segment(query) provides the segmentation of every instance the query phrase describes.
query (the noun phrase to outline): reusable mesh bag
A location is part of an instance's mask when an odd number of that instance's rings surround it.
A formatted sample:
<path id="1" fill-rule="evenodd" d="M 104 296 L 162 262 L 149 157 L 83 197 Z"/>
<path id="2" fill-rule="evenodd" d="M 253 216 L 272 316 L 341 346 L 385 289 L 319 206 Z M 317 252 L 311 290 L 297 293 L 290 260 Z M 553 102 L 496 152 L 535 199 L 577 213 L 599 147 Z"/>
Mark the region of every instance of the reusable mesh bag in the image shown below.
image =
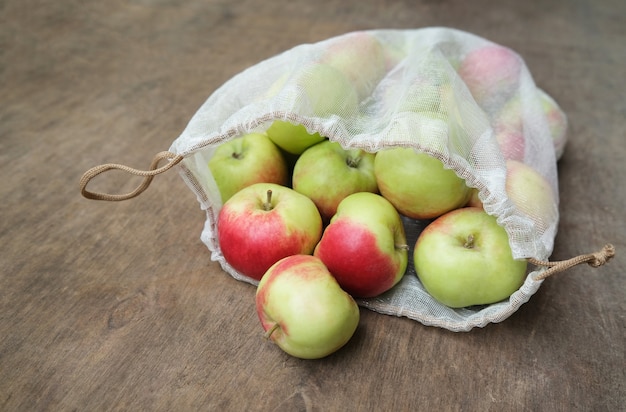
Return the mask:
<path id="1" fill-rule="evenodd" d="M 155 159 L 144 185 L 129 195 L 136 195 L 148 185 L 152 176 L 177 164 L 182 178 L 196 195 L 206 218 L 201 238 L 223 269 L 236 279 L 253 284 L 258 282 L 238 272 L 223 258 L 217 234 L 217 218 L 223 202 L 207 164 L 219 144 L 252 132 L 263 133 L 276 119 L 302 125 L 311 133 L 317 132 L 345 148 L 359 148 L 371 152 L 394 147 L 409 147 L 438 159 L 476 190 L 485 211 L 495 217 L 508 234 L 513 256 L 540 265 L 529 272 L 523 285 L 505 301 L 488 305 L 455 309 L 440 304 L 425 291 L 410 264 L 404 277 L 394 288 L 377 297 L 357 300 L 361 306 L 383 314 L 407 317 L 425 324 L 463 332 L 507 319 L 539 289 L 546 268 L 541 264 L 551 255 L 558 224 L 558 186 L 556 164 L 566 141 L 566 118 L 554 100 L 536 85 L 522 58 L 512 50 L 472 34 L 449 28 L 436 27 L 411 30 L 375 30 L 349 33 L 313 44 L 303 44 L 259 63 L 231 78 L 207 99 L 168 150 Z M 511 161 L 518 167 L 530 168 L 541 177 L 541 189 L 550 201 L 538 206 L 527 184 L 507 188 L 507 170 L 511 170 Z M 429 222 L 403 218 L 409 243 L 412 247 L 420 232 Z M 105 165 L 83 180 L 83 189 L 89 179 L 112 165 Z M 596 263 L 603 258 L 594 255 L 583 261 Z M 171 162 L 158 170 L 158 162 L 165 158 Z M 97 197 L 84 190 L 86 197 Z"/>

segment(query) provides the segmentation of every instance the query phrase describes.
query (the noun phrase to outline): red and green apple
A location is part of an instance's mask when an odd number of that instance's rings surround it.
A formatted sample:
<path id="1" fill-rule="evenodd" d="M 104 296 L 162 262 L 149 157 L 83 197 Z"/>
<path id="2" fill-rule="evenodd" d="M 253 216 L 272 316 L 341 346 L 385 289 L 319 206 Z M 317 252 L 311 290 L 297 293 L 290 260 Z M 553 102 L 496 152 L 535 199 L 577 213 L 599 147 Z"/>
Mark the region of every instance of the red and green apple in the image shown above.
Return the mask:
<path id="1" fill-rule="evenodd" d="M 269 183 L 257 183 L 241 190 L 231 197 L 223 206 L 218 215 L 218 237 L 221 251 L 226 261 L 237 271 L 253 279 L 259 280 L 269 267 L 284 257 L 297 254 L 311 254 L 319 240 L 322 232 L 322 220 L 314 203 L 305 196 L 288 187 Z"/>
<path id="2" fill-rule="evenodd" d="M 360 316 L 359 309 L 354 299 L 342 289 L 320 259 L 310 255 L 294 255 L 278 260 L 261 278 L 256 291 L 256 310 L 267 338 L 276 344 L 284 351 L 292 356 L 304 359 L 317 359 L 330 355 L 342 347 L 350 340 L 357 328 Z"/>
<path id="3" fill-rule="evenodd" d="M 339 283 L 342 288 L 353 296 L 361 298 L 374 297 L 390 289 L 398 283 L 404 274 L 408 263 L 408 248 L 404 229 L 401 218 L 391 203 L 378 194 L 366 192 L 360 192 L 348 196 L 339 204 L 337 211 L 326 228 L 319 243 L 315 248 L 314 255 L 322 260 Z"/>

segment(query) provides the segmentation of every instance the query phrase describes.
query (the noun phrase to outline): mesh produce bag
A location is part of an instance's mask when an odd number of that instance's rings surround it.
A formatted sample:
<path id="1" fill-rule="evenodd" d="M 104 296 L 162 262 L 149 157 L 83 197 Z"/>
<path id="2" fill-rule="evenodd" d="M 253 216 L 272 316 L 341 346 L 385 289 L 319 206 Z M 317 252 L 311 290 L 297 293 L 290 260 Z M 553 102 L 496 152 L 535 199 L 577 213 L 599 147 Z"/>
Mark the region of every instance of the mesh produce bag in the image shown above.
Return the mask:
<path id="1" fill-rule="evenodd" d="M 566 139 L 566 117 L 554 100 L 536 85 L 522 58 L 512 50 L 472 34 L 452 29 L 436 27 L 412 30 L 375 30 L 349 33 L 313 44 L 304 44 L 254 65 L 226 82 L 206 100 L 168 151 L 155 159 L 144 185 L 131 195 L 137 194 L 146 187 L 153 175 L 177 164 L 182 178 L 196 195 L 206 219 L 201 238 L 222 268 L 236 279 L 254 284 L 258 282 L 236 271 L 223 257 L 217 234 L 217 216 L 223 204 L 216 183 L 207 165 L 219 144 L 252 132 L 263 133 L 276 119 L 302 125 L 311 133 L 317 132 L 347 149 L 357 148 L 372 152 L 394 147 L 408 147 L 436 158 L 474 189 L 486 212 L 497 217 L 498 222 L 507 232 L 514 257 L 539 262 L 546 261 L 552 252 L 558 224 L 558 187 L 556 163 L 563 151 Z M 405 275 L 394 288 L 375 298 L 357 299 L 361 306 L 385 314 L 408 317 L 422 323 L 457 331 L 464 331 L 506 319 L 531 297 L 541 285 L 544 266 L 531 267 L 524 283 L 509 299 L 490 305 L 453 309 L 438 303 L 422 287 L 410 264 Z M 403 217 L 409 244 L 413 244 L 428 222 Z M 536 179 L 511 185 L 510 173 L 520 168 L 531 169 Z M 162 158 L 171 160 L 164 168 L 156 168 Z M 541 191 L 542 200 L 535 199 L 537 190 Z M 107 169 L 107 164 L 90 176 Z M 93 197 L 86 189 L 83 194 Z"/>

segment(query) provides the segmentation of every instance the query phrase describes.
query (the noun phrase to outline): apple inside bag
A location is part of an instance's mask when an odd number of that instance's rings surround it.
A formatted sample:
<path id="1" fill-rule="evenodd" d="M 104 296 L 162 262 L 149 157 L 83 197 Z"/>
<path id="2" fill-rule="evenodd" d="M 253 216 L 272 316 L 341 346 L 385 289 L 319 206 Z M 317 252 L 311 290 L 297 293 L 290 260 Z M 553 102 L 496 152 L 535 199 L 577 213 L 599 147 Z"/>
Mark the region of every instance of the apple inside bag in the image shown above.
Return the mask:
<path id="1" fill-rule="evenodd" d="M 470 33 L 443 27 L 409 30 L 377 30 L 353 32 L 311 44 L 300 45 L 261 62 L 236 75 L 211 94 L 169 149 L 184 158 L 178 170 L 207 214 L 201 239 L 226 272 L 242 281 L 257 285 L 261 274 L 247 275 L 226 259 L 219 234 L 220 214 L 229 200 L 243 187 L 256 184 L 278 184 L 309 197 L 319 209 L 324 228 L 331 226 L 340 201 L 354 193 L 367 192 L 391 202 L 402 222 L 406 238 L 404 257 L 409 260 L 403 275 L 390 289 L 357 300 L 360 306 L 385 314 L 407 317 L 423 323 L 459 332 L 507 319 L 538 290 L 541 284 L 525 264 L 527 258 L 546 260 L 552 253 L 559 220 L 557 164 L 567 140 L 567 117 L 547 91 L 536 85 L 522 57 L 510 48 Z M 421 279 L 418 272 L 443 271 L 427 257 L 437 255 L 459 267 L 476 265 L 470 285 L 480 297 L 483 290 L 497 288 L 501 278 L 512 278 L 502 293 L 491 294 L 489 299 L 434 298 L 437 281 Z M 447 226 L 432 224 L 448 214 L 470 207 L 482 214 L 478 217 L 462 214 L 456 227 L 477 225 L 471 234 L 462 233 L 464 249 L 483 250 L 483 256 L 445 248 L 445 240 L 425 239 L 417 252 L 419 236 Z M 363 231 L 376 234 L 377 243 L 352 244 L 353 250 L 384 250 L 381 239 L 394 237 L 372 229 L 376 216 L 362 222 Z M 282 243 L 280 228 L 261 243 L 268 249 Z M 302 223 L 314 218 L 295 217 L 284 211 L 276 220 Z M 460 280 L 453 266 L 445 271 L 451 282 Z M 261 229 L 250 231 L 249 237 L 261 236 Z M 260 225 L 259 220 L 249 220 L 245 225 Z M 331 250 L 338 260 L 342 250 Z M 368 209 L 367 199 L 358 207 Z M 443 295 L 456 293 L 446 288 Z M 232 245 L 224 245 L 232 255 Z M 424 285 L 433 285 L 430 293 Z M 372 252 L 362 256 L 382 255 Z"/>

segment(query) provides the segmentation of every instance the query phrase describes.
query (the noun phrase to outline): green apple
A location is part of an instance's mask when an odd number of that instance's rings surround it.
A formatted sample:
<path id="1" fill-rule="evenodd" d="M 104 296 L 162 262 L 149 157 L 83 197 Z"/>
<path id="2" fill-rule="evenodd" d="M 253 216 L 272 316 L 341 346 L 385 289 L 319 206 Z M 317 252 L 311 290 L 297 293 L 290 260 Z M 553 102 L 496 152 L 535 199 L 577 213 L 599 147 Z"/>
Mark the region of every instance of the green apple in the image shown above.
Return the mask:
<path id="1" fill-rule="evenodd" d="M 419 153 L 412 148 L 394 147 L 377 152 L 375 160 L 375 173 L 380 193 L 395 206 L 400 213 L 408 217 L 416 219 L 432 219 L 466 204 L 470 194 L 470 189 L 465 185 L 465 180 L 457 176 L 453 170 L 445 168 L 441 161 L 425 153 Z"/>
<path id="2" fill-rule="evenodd" d="M 343 290 L 319 258 L 308 255 L 294 255 L 283 259 L 274 264 L 264 275 L 259 282 L 256 293 L 256 310 L 267 337 L 284 351 L 292 356 L 304 359 L 317 359 L 330 355 L 345 345 L 352 337 L 358 326 L 360 315 L 358 306 L 353 298 Z"/>
<path id="3" fill-rule="evenodd" d="M 415 246 L 413 256 L 415 269 L 421 283 L 430 295 L 444 305 L 455 308 L 495 303 L 506 299 L 523 284 L 526 274 L 527 260 L 517 260 L 513 258 L 507 234 L 503 227 L 499 226 L 495 218 L 479 208 L 468 207 L 452 211 L 436 219 L 425 228 L 419 236 Z"/>
<path id="4" fill-rule="evenodd" d="M 296 155 L 300 155 L 308 148 L 326 139 L 318 133 L 309 133 L 303 125 L 280 120 L 275 120 L 266 131 L 267 136 L 278 146 L 287 152 Z"/>
<path id="5" fill-rule="evenodd" d="M 262 182 L 284 185 L 288 182 L 289 174 L 286 162 L 282 154 L 278 148 L 266 135 L 258 133 L 253 133 L 235 138 L 219 145 L 208 162 L 208 166 L 220 192 L 222 202 L 225 202 L 238 191 L 252 184 Z"/>
<path id="6" fill-rule="evenodd" d="M 315 248 L 314 255 L 320 258 L 328 268 L 343 289 L 355 297 L 363 298 L 374 297 L 390 289 L 398 283 L 404 275 L 408 262 L 408 248 L 403 224 L 400 216 L 391 203 L 378 194 L 366 192 L 360 192 L 348 196 L 340 203 L 335 214 L 326 228 L 319 243 Z"/>
<path id="7" fill-rule="evenodd" d="M 297 254 L 311 254 L 322 235 L 322 220 L 314 203 L 305 196 L 288 187 L 269 183 L 257 183 L 240 190 L 225 203 L 219 212 L 217 226 L 220 249 L 227 263 L 240 273 L 258 281 L 269 267 L 284 257 Z"/>
<path id="8" fill-rule="evenodd" d="M 422 77 L 418 76 L 410 80 L 409 85 L 405 84 L 405 81 L 401 76 L 403 72 L 394 72 L 391 77 L 385 80 L 385 87 L 381 87 L 378 92 L 381 103 L 379 108 L 387 112 L 391 111 L 396 113 L 409 112 L 426 112 L 432 114 L 433 118 L 441 116 L 440 110 L 445 110 L 442 106 L 445 103 L 443 98 L 444 86 L 440 85 L 436 79 Z"/>
<path id="9" fill-rule="evenodd" d="M 344 73 L 328 64 L 317 63 L 302 67 L 288 83 L 280 94 L 282 99 L 303 103 L 299 110 L 300 114 L 321 117 L 330 117 L 336 115 L 346 117 L 355 114 L 359 101 L 355 87 Z"/>
<path id="10" fill-rule="evenodd" d="M 378 189 L 374 172 L 374 164 L 375 154 L 359 149 L 344 149 L 338 142 L 326 141 L 313 146 L 305 151 L 298 159 L 295 164 L 292 177 L 292 183 L 294 190 L 311 198 L 318 208 L 323 219 L 327 221 L 335 214 L 338 205 L 344 198 L 353 193 L 360 192 L 368 192 L 377 193 Z"/>
<path id="11" fill-rule="evenodd" d="M 554 191 L 546 179 L 534 169 L 530 166 L 521 162 L 509 159 L 506 163 L 507 170 L 505 187 L 508 196 L 518 210 L 523 214 L 532 219 L 536 228 L 541 232 L 558 223 L 558 205 L 557 198 Z"/>

